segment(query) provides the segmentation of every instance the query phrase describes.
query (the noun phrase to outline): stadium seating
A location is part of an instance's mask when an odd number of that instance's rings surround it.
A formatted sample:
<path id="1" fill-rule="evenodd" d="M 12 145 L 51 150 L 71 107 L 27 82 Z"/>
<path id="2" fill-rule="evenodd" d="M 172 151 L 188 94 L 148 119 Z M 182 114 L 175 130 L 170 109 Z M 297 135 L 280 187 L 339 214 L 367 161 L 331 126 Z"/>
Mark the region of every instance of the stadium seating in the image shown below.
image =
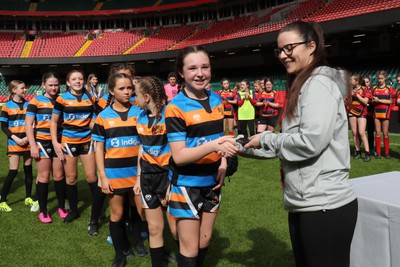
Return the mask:
<path id="1" fill-rule="evenodd" d="M 135 49 L 130 52 L 132 54 L 152 52 L 167 50 L 178 42 L 191 35 L 195 31 L 196 27 L 195 25 L 187 25 L 179 27 L 159 28 L 156 33 L 148 38 Z"/>
<path id="2" fill-rule="evenodd" d="M 36 38 L 33 43 L 29 57 L 33 58 L 42 57 L 73 57 L 79 49 L 85 42 L 84 34 L 72 33 L 42 33 L 40 38 Z"/>
<path id="3" fill-rule="evenodd" d="M 0 57 L 9 58 L 16 58 L 20 57 L 20 55 L 24 46 L 25 42 L 26 41 L 22 38 L 23 34 L 22 33 L 0 32 Z"/>
<path id="4" fill-rule="evenodd" d="M 81 56 L 101 56 L 122 54 L 129 48 L 134 44 L 140 40 L 142 36 L 142 32 L 138 31 L 130 31 L 124 32 L 118 31 L 116 32 L 104 32 L 101 38 L 94 39 L 90 46 L 85 50 Z"/>
<path id="5" fill-rule="evenodd" d="M 339 0 L 334 0 L 329 3 L 327 3 L 325 7 L 317 11 L 317 12 L 308 18 L 319 22 L 323 21 L 334 20 L 347 17 L 377 12 L 400 7 L 400 1 L 396 0 L 389 0 L 385 1 L 377 0 L 363 0 L 359 1 Z"/>

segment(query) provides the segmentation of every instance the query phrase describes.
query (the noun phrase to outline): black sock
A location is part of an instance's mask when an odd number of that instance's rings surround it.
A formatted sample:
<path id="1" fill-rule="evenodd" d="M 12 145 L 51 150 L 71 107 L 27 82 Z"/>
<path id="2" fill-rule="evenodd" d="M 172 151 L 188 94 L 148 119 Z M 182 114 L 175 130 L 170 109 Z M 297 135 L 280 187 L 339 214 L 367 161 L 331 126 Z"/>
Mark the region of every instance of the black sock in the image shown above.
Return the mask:
<path id="1" fill-rule="evenodd" d="M 5 180 L 3 186 L 1 194 L 1 198 L 0 203 L 3 202 L 5 202 L 7 199 L 7 197 L 11 188 L 12 183 L 14 179 L 17 175 L 18 174 L 18 170 L 9 170 L 9 171 Z"/>
<path id="2" fill-rule="evenodd" d="M 24 168 L 25 180 L 25 185 L 26 193 L 26 197 L 31 197 L 32 195 L 32 190 L 33 178 L 32 169 L 32 165 L 25 166 L 24 164 L 23 170 Z"/>
<path id="3" fill-rule="evenodd" d="M 106 195 L 105 194 L 101 192 L 101 188 L 96 185 L 96 188 L 94 193 L 93 195 L 92 202 L 91 217 L 91 221 L 96 222 L 98 222 L 101 214 L 105 199 Z"/>
<path id="4" fill-rule="evenodd" d="M 115 249 L 116 258 L 122 258 L 123 256 L 123 251 L 127 249 L 126 244 L 127 237 L 125 224 L 124 221 L 122 221 L 114 222 L 110 220 L 109 225 L 110 234 L 113 241 L 114 251 Z M 129 248 L 129 243 L 128 246 Z"/>
<path id="5" fill-rule="evenodd" d="M 48 193 L 48 189 L 49 183 L 42 183 L 38 181 L 36 185 L 36 192 L 38 203 L 39 201 L 40 212 L 47 212 Z"/>
<path id="6" fill-rule="evenodd" d="M 137 207 L 131 206 L 131 223 L 133 231 L 133 237 L 136 243 L 137 242 L 142 242 L 141 235 L 142 223 L 141 218 L 136 208 Z"/>
<path id="7" fill-rule="evenodd" d="M 92 197 L 93 199 L 93 197 L 96 193 L 98 186 L 97 179 L 96 182 L 92 183 L 88 183 L 88 184 Z"/>
<path id="8" fill-rule="evenodd" d="M 183 255 L 179 253 L 178 260 L 178 267 L 196 267 L 197 265 L 197 257 L 189 257 L 183 256 Z"/>
<path id="9" fill-rule="evenodd" d="M 57 199 L 58 203 L 58 208 L 64 209 L 65 208 L 66 190 L 66 183 L 64 178 L 63 180 L 59 181 L 54 181 L 54 186 Z"/>
<path id="10" fill-rule="evenodd" d="M 164 249 L 163 245 L 162 247 L 155 248 L 151 248 L 149 249 L 150 251 L 152 266 L 153 267 L 160 267 L 164 266 L 164 260 L 163 262 L 165 252 Z"/>
<path id="11" fill-rule="evenodd" d="M 129 199 L 129 195 L 127 193 L 124 197 L 123 208 L 123 220 L 127 223 L 132 223 L 130 222 L 131 214 L 131 207 Z"/>
<path id="12" fill-rule="evenodd" d="M 206 248 L 199 248 L 198 254 L 197 265 L 199 267 L 201 267 L 203 265 L 205 257 L 207 253 L 208 249 L 208 247 L 204 247 Z"/>
<path id="13" fill-rule="evenodd" d="M 66 184 L 66 191 L 67 197 L 69 201 L 71 211 L 74 213 L 78 214 L 78 189 L 77 184 L 71 185 Z"/>

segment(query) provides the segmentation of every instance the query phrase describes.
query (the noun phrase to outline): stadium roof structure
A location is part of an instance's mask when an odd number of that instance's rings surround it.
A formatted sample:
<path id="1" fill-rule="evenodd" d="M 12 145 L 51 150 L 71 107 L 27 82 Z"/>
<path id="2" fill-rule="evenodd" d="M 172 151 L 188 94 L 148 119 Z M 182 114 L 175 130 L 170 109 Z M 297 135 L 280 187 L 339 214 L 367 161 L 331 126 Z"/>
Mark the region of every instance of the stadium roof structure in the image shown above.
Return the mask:
<path id="1" fill-rule="evenodd" d="M 137 1 L 115 0 L 2 0 L 0 3 L 0 15 L 25 16 L 46 16 L 50 17 L 61 16 L 87 16 L 114 15 L 132 13 L 130 14 L 149 12 L 158 12 L 168 10 L 173 10 L 183 8 L 191 8 L 202 5 L 223 2 L 216 0 L 143 0 Z"/>

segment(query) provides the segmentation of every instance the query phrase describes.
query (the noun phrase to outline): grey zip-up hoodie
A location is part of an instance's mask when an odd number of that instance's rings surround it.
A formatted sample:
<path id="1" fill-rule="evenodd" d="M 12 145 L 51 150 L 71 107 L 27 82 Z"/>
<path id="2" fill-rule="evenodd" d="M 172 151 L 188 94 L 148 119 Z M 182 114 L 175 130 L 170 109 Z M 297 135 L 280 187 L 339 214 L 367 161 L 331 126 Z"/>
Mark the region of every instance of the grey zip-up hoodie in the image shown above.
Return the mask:
<path id="1" fill-rule="evenodd" d="M 290 212 L 300 212 L 335 209 L 347 204 L 355 199 L 356 195 L 349 181 L 350 157 L 347 116 L 344 104 L 348 89 L 345 72 L 324 66 L 315 69 L 302 88 L 294 118 L 289 121 L 284 119 L 282 125 L 282 133 L 278 134 L 270 132 L 265 132 L 260 135 L 261 149 L 248 149 L 244 152 L 251 156 L 269 158 L 276 156 L 280 158 L 284 175 L 284 208 Z"/>

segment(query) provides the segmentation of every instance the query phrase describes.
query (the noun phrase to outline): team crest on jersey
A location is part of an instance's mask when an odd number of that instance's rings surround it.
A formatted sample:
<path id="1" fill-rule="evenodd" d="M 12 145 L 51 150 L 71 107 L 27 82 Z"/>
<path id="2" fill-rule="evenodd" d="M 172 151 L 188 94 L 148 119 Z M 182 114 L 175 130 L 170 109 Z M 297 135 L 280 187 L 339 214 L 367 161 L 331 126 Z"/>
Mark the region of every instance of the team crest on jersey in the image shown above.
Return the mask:
<path id="1" fill-rule="evenodd" d="M 152 199 L 152 196 L 149 194 L 146 194 L 145 198 L 148 202 L 149 201 Z"/>
<path id="2" fill-rule="evenodd" d="M 111 127 L 112 126 L 115 124 L 115 121 L 111 120 L 112 121 L 108 121 L 108 123 Z"/>
<path id="3" fill-rule="evenodd" d="M 194 120 L 199 121 L 201 120 L 201 118 L 200 114 L 194 114 L 193 117 Z"/>
<path id="4" fill-rule="evenodd" d="M 137 130 L 139 133 L 143 132 L 144 131 L 143 127 L 138 127 Z"/>
<path id="5" fill-rule="evenodd" d="M 161 125 L 157 125 L 155 126 L 151 126 L 156 128 L 155 133 L 158 134 L 156 133 L 161 133 L 162 131 L 162 126 Z"/>
<path id="6" fill-rule="evenodd" d="M 67 104 L 69 105 L 73 105 L 73 102 L 72 101 L 68 101 Z"/>
<path id="7" fill-rule="evenodd" d="M 198 206 L 199 211 L 202 207 L 203 206 L 203 202 L 200 202 L 198 205 Z"/>

